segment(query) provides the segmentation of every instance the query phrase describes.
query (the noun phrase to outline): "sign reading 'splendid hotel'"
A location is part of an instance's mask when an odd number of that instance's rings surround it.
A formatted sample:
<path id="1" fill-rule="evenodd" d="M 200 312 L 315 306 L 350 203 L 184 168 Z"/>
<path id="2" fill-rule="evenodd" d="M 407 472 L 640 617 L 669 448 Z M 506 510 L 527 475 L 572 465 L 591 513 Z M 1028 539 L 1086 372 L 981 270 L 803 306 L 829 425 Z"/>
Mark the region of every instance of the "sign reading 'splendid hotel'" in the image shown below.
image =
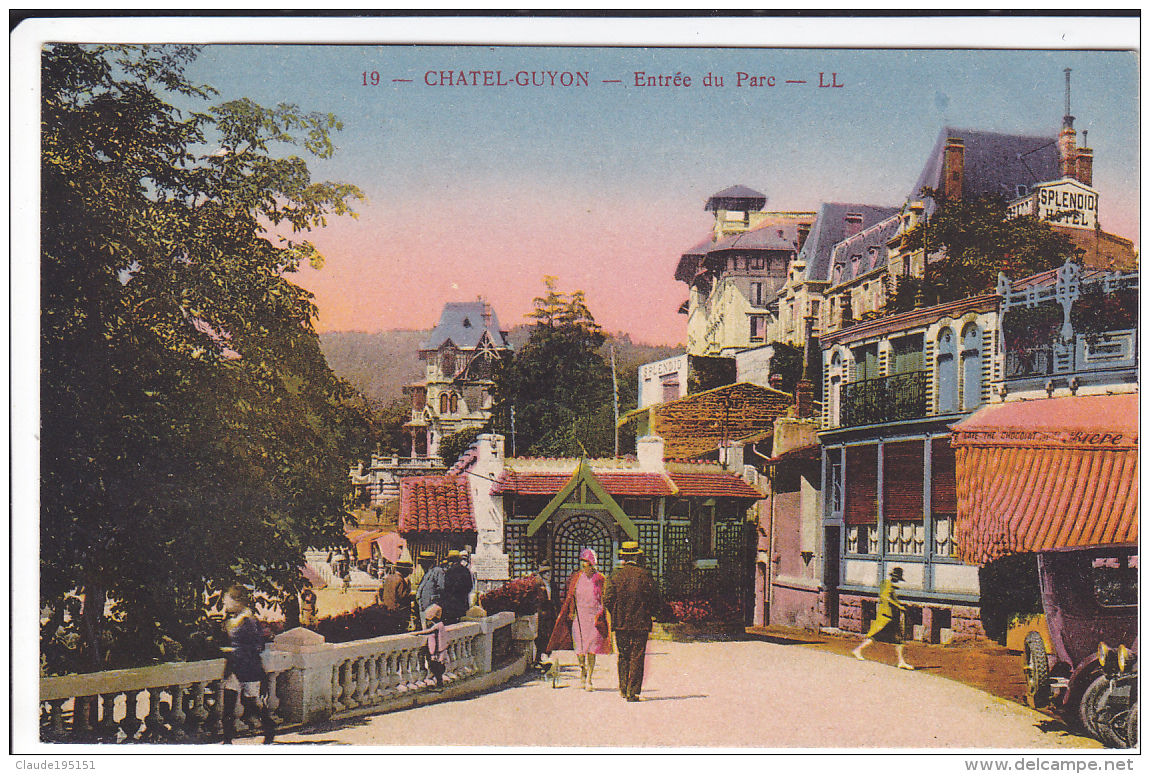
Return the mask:
<path id="1" fill-rule="evenodd" d="M 1039 219 L 1056 225 L 1095 230 L 1098 220 L 1098 192 L 1073 178 L 1064 178 L 1057 181 L 1035 185 L 1029 194 L 1010 203 L 1008 211 L 1011 217 L 1029 214 L 1034 215 Z"/>

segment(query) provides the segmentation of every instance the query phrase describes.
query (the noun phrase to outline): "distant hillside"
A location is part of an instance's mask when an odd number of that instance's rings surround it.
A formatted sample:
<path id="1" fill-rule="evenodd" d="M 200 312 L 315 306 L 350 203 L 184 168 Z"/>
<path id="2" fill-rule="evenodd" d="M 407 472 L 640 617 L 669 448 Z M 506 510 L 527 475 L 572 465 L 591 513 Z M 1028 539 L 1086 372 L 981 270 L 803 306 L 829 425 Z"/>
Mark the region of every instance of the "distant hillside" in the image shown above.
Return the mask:
<path id="1" fill-rule="evenodd" d="M 333 332 L 320 335 L 321 348 L 329 365 L 336 374 L 346 379 L 367 397 L 373 407 L 379 408 L 403 397 L 402 386 L 424 378 L 424 366 L 418 356 L 418 345 L 427 338 L 430 331 L 396 330 L 375 333 L 357 332 Z"/>
<path id="2" fill-rule="evenodd" d="M 321 348 L 330 366 L 336 374 L 346 379 L 366 396 L 374 407 L 383 407 L 395 400 L 402 400 L 402 385 L 422 380 L 425 368 L 418 357 L 418 345 L 428 337 L 430 331 L 396 330 L 376 333 L 354 332 L 333 332 L 320 335 Z M 627 403 L 625 396 L 634 396 L 636 389 L 635 381 L 639 365 L 681 354 L 684 350 L 680 347 L 656 346 L 632 342 L 629 334 L 620 332 L 612 335 L 601 350 L 603 357 L 609 361 L 610 345 L 614 343 L 622 402 Z M 508 340 L 518 350 L 529 340 L 531 325 L 517 325 L 508 333 Z"/>

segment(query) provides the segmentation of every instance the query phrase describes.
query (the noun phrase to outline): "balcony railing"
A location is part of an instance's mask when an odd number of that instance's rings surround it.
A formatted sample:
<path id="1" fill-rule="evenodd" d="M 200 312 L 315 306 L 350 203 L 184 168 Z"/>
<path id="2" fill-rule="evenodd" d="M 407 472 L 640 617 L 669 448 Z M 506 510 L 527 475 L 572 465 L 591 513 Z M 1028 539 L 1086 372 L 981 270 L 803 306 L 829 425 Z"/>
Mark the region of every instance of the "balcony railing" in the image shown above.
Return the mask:
<path id="1" fill-rule="evenodd" d="M 923 370 L 846 384 L 842 389 L 840 426 L 857 426 L 920 418 L 926 416 L 926 374 Z"/>
<path id="2" fill-rule="evenodd" d="M 1048 344 L 1032 348 L 1009 350 L 1005 353 L 1005 379 L 1011 379 L 1042 376 L 1046 376 L 1054 373 L 1054 353 L 1052 344 Z"/>

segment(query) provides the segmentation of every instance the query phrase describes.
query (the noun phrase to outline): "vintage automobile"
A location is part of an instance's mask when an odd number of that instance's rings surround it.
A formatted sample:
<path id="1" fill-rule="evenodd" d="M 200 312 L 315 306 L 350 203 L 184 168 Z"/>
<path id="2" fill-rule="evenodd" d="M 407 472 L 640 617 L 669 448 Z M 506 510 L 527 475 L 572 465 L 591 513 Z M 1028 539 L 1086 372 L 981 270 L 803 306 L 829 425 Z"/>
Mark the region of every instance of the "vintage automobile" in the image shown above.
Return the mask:
<path id="1" fill-rule="evenodd" d="M 1036 630 L 1027 634 L 1023 648 L 1023 666 L 1026 677 L 1028 699 L 1036 708 L 1051 704 L 1068 722 L 1077 723 L 1109 746 L 1124 747 L 1136 744 L 1137 715 L 1138 545 L 1118 544 L 1097 546 L 1053 549 L 1037 552 L 1042 602 L 1048 639 Z"/>

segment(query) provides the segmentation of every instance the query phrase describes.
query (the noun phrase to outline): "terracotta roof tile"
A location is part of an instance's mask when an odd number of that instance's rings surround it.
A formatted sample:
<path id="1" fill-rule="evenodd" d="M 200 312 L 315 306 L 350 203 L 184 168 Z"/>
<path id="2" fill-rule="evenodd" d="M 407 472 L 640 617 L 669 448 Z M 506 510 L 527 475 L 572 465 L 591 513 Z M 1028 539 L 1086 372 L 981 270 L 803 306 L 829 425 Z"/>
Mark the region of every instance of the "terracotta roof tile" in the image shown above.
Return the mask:
<path id="1" fill-rule="evenodd" d="M 678 495 L 686 496 L 762 498 L 761 494 L 737 476 L 724 473 L 673 473 L 635 472 L 631 473 L 596 473 L 595 477 L 609 494 L 615 497 L 654 497 Z M 491 494 L 550 495 L 557 494 L 570 479 L 570 475 L 565 474 L 506 471 L 499 476 Z"/>
<path id="2" fill-rule="evenodd" d="M 473 532 L 477 530 L 471 507 L 468 483 L 466 476 L 441 476 L 405 477 L 401 482 L 399 524 L 398 529 L 399 533 L 422 532 Z"/>
<path id="3" fill-rule="evenodd" d="M 733 474 L 721 473 L 670 473 L 670 477 L 679 490 L 680 496 L 719 497 L 733 497 L 759 499 L 764 499 L 764 495 L 749 485 L 741 478 Z"/>

